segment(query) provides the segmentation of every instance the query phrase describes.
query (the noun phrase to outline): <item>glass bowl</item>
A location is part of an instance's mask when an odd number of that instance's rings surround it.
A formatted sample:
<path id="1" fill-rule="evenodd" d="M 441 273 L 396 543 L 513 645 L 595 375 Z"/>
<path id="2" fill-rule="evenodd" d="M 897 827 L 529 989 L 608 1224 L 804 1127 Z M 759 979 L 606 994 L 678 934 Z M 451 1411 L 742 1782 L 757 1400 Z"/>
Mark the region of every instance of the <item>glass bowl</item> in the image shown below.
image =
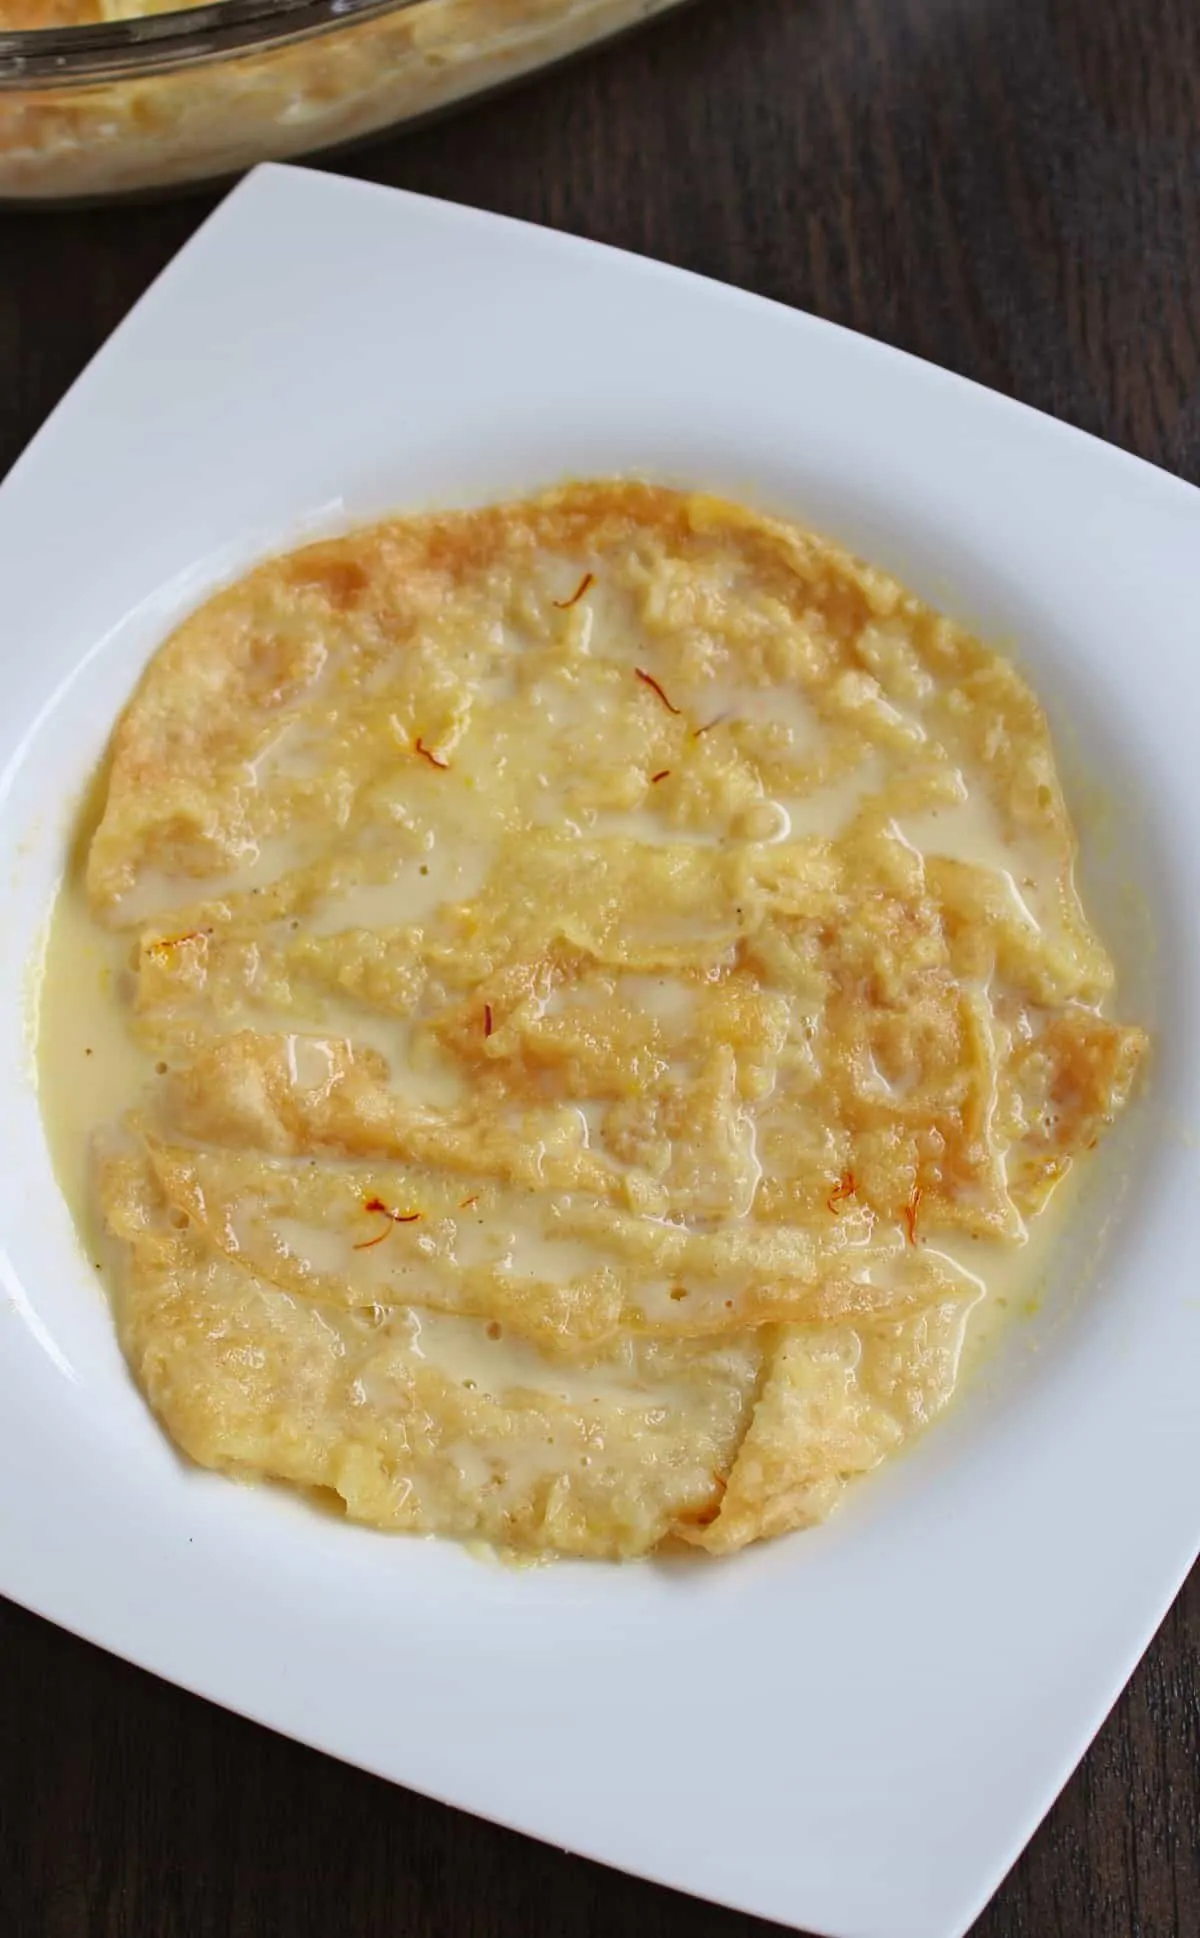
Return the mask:
<path id="1" fill-rule="evenodd" d="M 101 24 L 0 32 L 0 202 L 92 199 L 213 179 L 236 173 L 257 162 L 341 146 L 492 89 L 680 4 L 680 0 L 219 0 L 218 4 L 137 15 Z"/>

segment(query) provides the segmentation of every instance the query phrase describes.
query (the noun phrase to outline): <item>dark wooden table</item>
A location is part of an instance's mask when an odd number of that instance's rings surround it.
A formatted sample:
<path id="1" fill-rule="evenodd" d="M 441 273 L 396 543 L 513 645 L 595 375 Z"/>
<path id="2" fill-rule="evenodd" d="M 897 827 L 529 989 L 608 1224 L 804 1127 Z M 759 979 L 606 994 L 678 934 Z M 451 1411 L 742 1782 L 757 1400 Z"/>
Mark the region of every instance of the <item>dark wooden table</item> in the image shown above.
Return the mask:
<path id="1" fill-rule="evenodd" d="M 1200 483 L 1200 5 L 1197 0 L 706 0 L 703 6 L 516 93 L 338 164 L 349 172 L 571 229 L 732 281 L 886 339 L 1058 415 Z M 0 1929 L 10 1938 L 334 1938 L 741 1938 L 769 1927 L 621 1877 L 392 1789 L 182 1694 L 0 1603 Z M 1200 1576 L 1194 1576 L 1090 1755 L 977 1928 L 977 1938 L 1195 1938 L 1200 1932 Z M 5 469 L 92 353 L 216 199 L 210 193 L 160 205 L 0 218 L 0 471 Z"/>

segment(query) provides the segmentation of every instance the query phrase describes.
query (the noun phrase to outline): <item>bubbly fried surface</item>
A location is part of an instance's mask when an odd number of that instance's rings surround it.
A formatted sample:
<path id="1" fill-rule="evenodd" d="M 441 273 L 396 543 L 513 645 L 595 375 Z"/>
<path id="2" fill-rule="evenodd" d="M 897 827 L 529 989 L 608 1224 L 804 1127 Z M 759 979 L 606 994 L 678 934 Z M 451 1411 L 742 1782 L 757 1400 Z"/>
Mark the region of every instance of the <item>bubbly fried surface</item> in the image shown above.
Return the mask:
<path id="1" fill-rule="evenodd" d="M 125 1094 L 107 1104 L 93 1171 L 121 1337 L 136 1378 L 170 1434 L 196 1461 L 335 1491 L 355 1519 L 535 1549 L 619 1558 L 679 1537 L 720 1553 L 823 1516 L 845 1483 L 909 1440 L 950 1398 L 979 1279 L 954 1258 L 963 1239 L 987 1259 L 1019 1246 L 1056 1183 L 1122 1107 L 1145 1047 L 1142 1033 L 1107 1019 L 1113 971 L 1072 886 L 1073 840 L 1040 707 L 1013 668 L 896 584 L 818 537 L 716 501 L 633 484 L 599 482 L 488 510 L 390 522 L 269 561 L 200 608 L 160 649 L 117 728 L 103 812 L 87 855 L 89 905 L 120 953 L 105 1026 L 134 1046 Z"/>

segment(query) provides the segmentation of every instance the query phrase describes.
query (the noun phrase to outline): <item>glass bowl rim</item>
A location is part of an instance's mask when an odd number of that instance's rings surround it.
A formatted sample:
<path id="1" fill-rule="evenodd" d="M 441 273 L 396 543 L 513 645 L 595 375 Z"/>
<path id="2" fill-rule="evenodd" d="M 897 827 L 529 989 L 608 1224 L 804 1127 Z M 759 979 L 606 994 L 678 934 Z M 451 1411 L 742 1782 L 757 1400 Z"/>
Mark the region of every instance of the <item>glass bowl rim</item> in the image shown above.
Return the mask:
<path id="1" fill-rule="evenodd" d="M 429 0 L 208 0 L 203 4 L 86 25 L 0 31 L 0 91 L 132 79 L 203 60 L 263 50 L 354 22 L 426 6 Z"/>

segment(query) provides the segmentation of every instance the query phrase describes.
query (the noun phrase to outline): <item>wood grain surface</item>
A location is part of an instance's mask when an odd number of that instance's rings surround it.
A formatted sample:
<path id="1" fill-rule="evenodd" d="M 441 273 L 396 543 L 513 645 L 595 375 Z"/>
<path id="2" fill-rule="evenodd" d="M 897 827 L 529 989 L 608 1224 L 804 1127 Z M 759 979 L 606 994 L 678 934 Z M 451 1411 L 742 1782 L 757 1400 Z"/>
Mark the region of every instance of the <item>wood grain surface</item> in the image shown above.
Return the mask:
<path id="1" fill-rule="evenodd" d="M 548 223 L 685 265 L 871 333 L 1049 411 L 1200 483 L 1200 5 L 1197 0 L 702 0 L 702 4 L 567 69 L 446 121 L 331 164 L 348 172 Z M 0 1930 L 9 1938 L 696 1938 L 744 1938 L 769 1927 L 606 1871 L 385 1786 L 168 1687 L 8 1605 L 0 1604 Z M 1200 1932 L 1200 1577 L 1194 1576 L 1080 1771 L 976 1928 L 977 1938 L 1195 1938 Z M 7 467 L 89 357 L 217 198 L 211 193 L 146 206 L 0 216 L 0 472 Z M 714 1773 L 713 1835 L 720 1835 L 719 1796 L 732 1772 Z M 986 1804 L 987 1770 L 971 1773 Z"/>

